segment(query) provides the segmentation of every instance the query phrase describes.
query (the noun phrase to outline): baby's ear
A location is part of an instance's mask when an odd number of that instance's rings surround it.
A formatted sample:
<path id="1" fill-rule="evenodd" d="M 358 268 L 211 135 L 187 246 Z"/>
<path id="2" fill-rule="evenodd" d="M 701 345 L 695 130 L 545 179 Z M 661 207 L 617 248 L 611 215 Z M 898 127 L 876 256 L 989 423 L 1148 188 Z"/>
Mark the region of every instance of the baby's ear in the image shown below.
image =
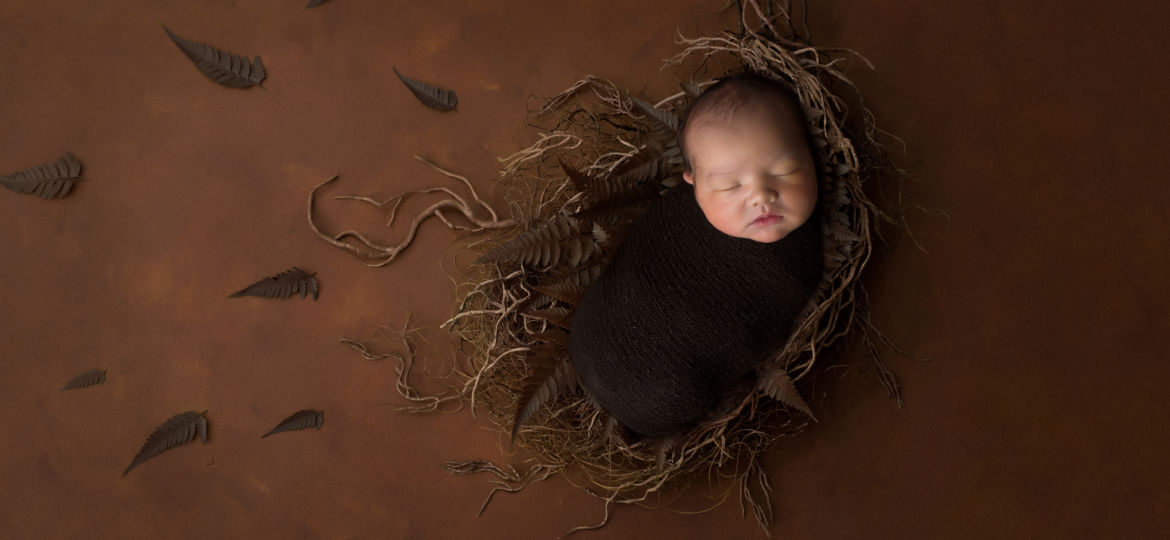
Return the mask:
<path id="1" fill-rule="evenodd" d="M 684 171 L 683 175 L 682 175 L 684 179 L 687 183 L 692 185 L 694 184 L 693 179 L 693 177 L 691 171 Z"/>

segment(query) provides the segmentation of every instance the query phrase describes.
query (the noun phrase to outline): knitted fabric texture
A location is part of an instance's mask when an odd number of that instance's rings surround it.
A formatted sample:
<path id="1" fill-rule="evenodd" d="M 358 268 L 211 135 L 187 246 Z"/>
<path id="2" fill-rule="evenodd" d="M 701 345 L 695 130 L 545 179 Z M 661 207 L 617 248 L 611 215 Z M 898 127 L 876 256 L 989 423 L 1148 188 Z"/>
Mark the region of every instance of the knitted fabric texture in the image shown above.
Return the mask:
<path id="1" fill-rule="evenodd" d="M 713 412 L 722 399 L 752 376 L 756 367 L 786 342 L 792 326 L 822 278 L 823 253 L 819 212 L 782 240 L 767 244 L 725 235 L 709 224 L 696 201 L 692 185 L 682 183 L 665 193 L 634 223 L 625 240 L 597 281 L 588 288 L 572 319 L 569 341 L 570 358 L 588 394 L 605 410 L 633 432 L 649 436 L 671 435 L 691 426 Z"/>

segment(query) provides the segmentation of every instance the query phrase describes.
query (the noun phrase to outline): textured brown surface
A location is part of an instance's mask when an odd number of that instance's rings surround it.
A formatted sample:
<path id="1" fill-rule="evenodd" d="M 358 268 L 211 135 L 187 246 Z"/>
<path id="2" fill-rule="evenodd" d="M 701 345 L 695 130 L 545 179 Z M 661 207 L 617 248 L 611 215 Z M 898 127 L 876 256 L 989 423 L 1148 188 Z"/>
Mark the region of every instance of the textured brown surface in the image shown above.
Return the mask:
<path id="1" fill-rule="evenodd" d="M 6 0 L 0 14 L 0 173 L 18 170 L 73 152 L 86 167 L 74 194 L 55 202 L 0 192 L 0 267 L 3 271 L 0 347 L 0 535 L 9 538 L 103 537 L 456 538 L 554 535 L 601 518 L 600 505 L 559 479 L 495 500 L 484 517 L 475 517 L 487 479 L 451 477 L 436 466 L 442 460 L 502 456 L 491 433 L 468 414 L 410 417 L 390 408 L 393 363 L 364 361 L 335 342 L 339 335 L 361 336 L 376 324 L 401 324 L 410 309 L 432 326 L 448 316 L 453 292 L 438 264 L 454 235 L 429 227 L 413 250 L 387 269 L 367 269 L 314 237 L 303 216 L 308 189 L 335 173 L 343 177 L 325 193 L 391 193 L 444 181 L 410 156 L 422 154 L 488 185 L 499 157 L 532 140 L 524 125 L 525 97 L 552 93 L 590 72 L 655 96 L 671 85 L 658 60 L 673 53 L 676 28 L 689 36 L 731 26 L 728 16 L 710 15 L 722 2 L 506 2 L 383 2 L 343 0 L 305 11 L 302 2 L 106 2 Z M 907 139 L 916 203 L 947 211 L 949 219 L 911 211 L 909 222 L 928 255 L 907 242 L 878 260 L 869 279 L 876 322 L 902 345 L 937 359 L 928 364 L 891 360 L 905 385 L 906 409 L 898 411 L 873 378 L 851 371 L 809 396 L 821 422 L 771 455 L 766 464 L 776 483 L 777 532 L 788 538 L 923 537 L 1128 537 L 1170 532 L 1168 362 L 1168 186 L 1164 169 L 1166 105 L 1166 5 L 1148 1 L 1093 12 L 1056 2 L 898 3 L 859 1 L 818 2 L 809 18 L 816 44 L 856 47 L 876 63 L 878 71 L 852 70 L 884 128 Z M 705 516 L 622 507 L 597 538 L 762 536 L 732 502 Z M 165 36 L 163 22 L 180 34 L 243 55 L 261 55 L 270 73 L 263 89 L 228 90 L 204 79 Z M 150 430 L 179 411 L 208 409 L 211 441 L 177 448 L 118 478 Z M 233 290 L 294 265 L 320 273 L 321 300 L 224 299 Z M 389 70 L 391 66 L 459 92 L 459 112 L 442 114 L 421 107 Z M 259 439 L 280 418 L 303 407 L 326 410 L 324 429 Z M 325 200 L 325 226 L 378 228 L 377 214 Z M 105 385 L 61 393 L 69 377 L 93 367 L 109 369 Z M 704 500 L 693 494 L 681 504 L 696 509 Z"/>

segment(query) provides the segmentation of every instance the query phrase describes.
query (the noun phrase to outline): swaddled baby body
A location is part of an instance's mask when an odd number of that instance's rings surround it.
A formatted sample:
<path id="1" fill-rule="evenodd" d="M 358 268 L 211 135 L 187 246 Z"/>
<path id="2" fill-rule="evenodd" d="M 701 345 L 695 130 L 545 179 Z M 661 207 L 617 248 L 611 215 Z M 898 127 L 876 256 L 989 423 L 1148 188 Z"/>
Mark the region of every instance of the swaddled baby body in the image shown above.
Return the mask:
<path id="1" fill-rule="evenodd" d="M 821 280 L 823 258 L 819 220 L 816 212 L 817 176 L 798 102 L 780 83 L 751 75 L 732 77 L 714 85 L 693 103 L 679 132 L 686 163 L 685 181 L 662 196 L 637 220 L 602 275 L 591 285 L 574 313 L 569 342 L 570 358 L 590 396 L 627 428 L 646 436 L 667 435 L 686 429 L 714 413 L 719 403 L 752 380 L 757 366 L 786 342 L 794 322 Z"/>

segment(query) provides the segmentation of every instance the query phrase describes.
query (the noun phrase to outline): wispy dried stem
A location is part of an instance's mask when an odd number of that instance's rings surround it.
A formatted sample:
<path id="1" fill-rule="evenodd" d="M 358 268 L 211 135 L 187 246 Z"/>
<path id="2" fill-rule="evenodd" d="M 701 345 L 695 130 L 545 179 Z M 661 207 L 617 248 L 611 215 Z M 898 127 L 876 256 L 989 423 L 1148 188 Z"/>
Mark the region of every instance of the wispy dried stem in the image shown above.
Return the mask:
<path id="1" fill-rule="evenodd" d="M 369 267 L 382 267 L 392 262 L 415 241 L 419 227 L 428 219 L 436 218 L 449 228 L 473 233 L 491 229 L 503 229 L 515 226 L 516 219 L 500 219 L 495 210 L 481 198 L 478 192 L 467 178 L 443 168 L 419 156 L 414 156 L 417 160 L 446 176 L 460 181 L 470 193 L 473 205 L 447 187 L 434 187 L 408 191 L 381 201 L 366 196 L 348 195 L 337 196 L 334 200 L 353 200 L 365 203 L 380 209 L 390 206 L 387 229 L 394 225 L 400 205 L 412 196 L 436 193 L 446 194 L 449 198 L 438 201 L 415 215 L 405 236 L 394 245 L 386 245 L 373 241 L 364 233 L 354 230 L 347 230 L 331 235 L 322 232 L 314 217 L 314 207 L 317 190 L 339 177 L 335 176 L 315 186 L 310 192 L 308 202 L 308 220 L 314 232 L 325 241 L 352 254 Z M 451 221 L 447 214 L 455 215 L 470 223 L 471 226 L 457 224 Z M 352 238 L 356 243 L 345 241 Z"/>

